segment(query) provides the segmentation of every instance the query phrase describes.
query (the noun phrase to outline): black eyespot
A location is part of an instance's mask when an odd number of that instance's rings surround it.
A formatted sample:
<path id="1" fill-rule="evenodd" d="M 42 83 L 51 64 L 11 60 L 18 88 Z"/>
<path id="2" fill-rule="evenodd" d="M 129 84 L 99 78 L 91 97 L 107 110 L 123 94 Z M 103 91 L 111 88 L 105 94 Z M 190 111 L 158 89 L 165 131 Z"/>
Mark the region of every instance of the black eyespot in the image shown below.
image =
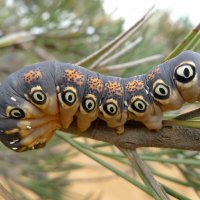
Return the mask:
<path id="1" fill-rule="evenodd" d="M 166 85 L 162 83 L 159 83 L 155 86 L 153 94 L 155 98 L 162 99 L 168 99 L 170 95 L 170 91 L 169 86 Z"/>
<path id="2" fill-rule="evenodd" d="M 147 105 L 145 101 L 144 103 L 144 101 L 140 99 L 138 99 L 134 100 L 131 104 L 131 108 L 135 111 L 141 113 L 145 112 L 147 108 Z"/>
<path id="3" fill-rule="evenodd" d="M 23 110 L 19 108 L 14 108 L 10 110 L 9 116 L 12 118 L 16 119 L 20 119 L 25 117 L 25 114 Z"/>
<path id="4" fill-rule="evenodd" d="M 187 83 L 193 80 L 195 76 L 196 72 L 196 70 L 195 66 L 194 66 L 191 64 L 183 64 L 179 66 L 175 69 L 174 77 L 175 79 L 176 80 L 182 83 Z"/>
<path id="5" fill-rule="evenodd" d="M 113 103 L 107 103 L 103 105 L 103 108 L 106 113 L 113 116 L 114 115 L 116 114 L 118 110 L 117 106 Z"/>
<path id="6" fill-rule="evenodd" d="M 41 90 L 38 90 L 34 91 L 31 95 L 31 100 L 36 104 L 41 105 L 45 103 L 47 99 L 47 98 L 46 94 L 42 91 Z"/>
<path id="7" fill-rule="evenodd" d="M 68 90 L 64 92 L 61 94 L 62 101 L 66 104 L 70 106 L 71 106 L 76 102 L 77 96 L 76 98 L 76 93 L 75 92 L 71 90 Z"/>
<path id="8" fill-rule="evenodd" d="M 82 105 L 84 109 L 86 112 L 90 112 L 93 111 L 96 105 L 96 103 L 94 99 L 92 98 L 85 98 L 82 103 Z"/>

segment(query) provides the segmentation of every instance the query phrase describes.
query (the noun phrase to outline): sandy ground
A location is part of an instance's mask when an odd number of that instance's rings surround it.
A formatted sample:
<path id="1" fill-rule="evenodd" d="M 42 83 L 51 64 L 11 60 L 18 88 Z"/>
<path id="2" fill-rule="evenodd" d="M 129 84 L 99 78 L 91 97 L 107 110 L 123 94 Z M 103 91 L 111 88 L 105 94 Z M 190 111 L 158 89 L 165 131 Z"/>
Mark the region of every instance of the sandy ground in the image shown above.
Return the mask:
<path id="1" fill-rule="evenodd" d="M 89 158 L 81 154 L 72 161 L 76 161 L 78 158 L 79 163 L 81 163 L 86 167 L 80 170 L 78 170 L 70 174 L 71 186 L 70 190 L 84 195 L 93 194 L 93 199 L 110 200 L 119 200 L 123 199 L 130 200 L 136 199 L 149 200 L 154 199 L 139 189 L 123 179 L 117 176 L 111 172 Z M 159 181 L 178 192 L 185 195 L 193 200 L 198 200 L 198 198 L 193 190 L 187 187 L 181 186 L 165 180 L 157 178 Z M 157 170 L 161 172 L 172 176 L 184 180 L 184 179 L 178 170 L 170 165 L 166 166 L 159 164 L 154 162 L 150 164 L 157 168 Z M 111 162 L 114 166 L 124 170 L 127 173 L 131 174 L 133 172 L 125 166 Z M 138 181 L 140 179 L 137 177 Z"/>
<path id="2" fill-rule="evenodd" d="M 83 200 L 119 200 L 123 199 L 130 200 L 136 199 L 137 200 L 152 200 L 154 199 L 130 183 L 114 174 L 107 169 L 102 166 L 81 153 L 80 153 L 72 158 L 66 160 L 69 162 L 80 164 L 85 167 L 75 170 L 69 174 L 70 189 L 68 187 L 68 191 L 87 197 Z M 183 176 L 180 173 L 176 168 L 171 165 L 162 165 L 156 162 L 147 162 L 152 166 L 158 171 L 170 176 L 178 178 L 181 180 L 184 180 Z M 193 190 L 190 188 L 178 185 L 168 181 L 158 178 L 159 181 L 176 191 L 194 200 L 199 200 L 199 199 Z M 134 172 L 128 167 L 112 160 L 106 160 L 112 165 L 117 168 L 124 171 L 124 172 L 134 176 L 138 180 L 140 180 Z M 29 191 L 26 191 L 26 194 L 30 194 L 29 196 L 31 200 L 38 200 L 38 198 Z M 59 147 L 59 150 L 63 146 L 67 147 L 65 143 Z M 105 156 L 101 158 L 105 160 Z M 174 199 L 173 197 L 169 199 Z M 2 199 L 0 196 L 0 200 Z"/>

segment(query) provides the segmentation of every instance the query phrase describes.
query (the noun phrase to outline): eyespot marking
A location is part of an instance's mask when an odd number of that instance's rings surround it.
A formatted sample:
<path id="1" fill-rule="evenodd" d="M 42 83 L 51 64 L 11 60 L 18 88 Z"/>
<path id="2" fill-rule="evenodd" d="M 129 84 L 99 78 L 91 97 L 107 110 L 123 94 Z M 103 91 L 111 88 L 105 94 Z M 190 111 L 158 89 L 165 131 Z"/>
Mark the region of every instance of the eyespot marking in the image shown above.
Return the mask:
<path id="1" fill-rule="evenodd" d="M 186 62 L 182 63 L 178 66 L 175 69 L 174 76 L 175 80 L 181 83 L 186 83 L 191 82 L 194 78 L 196 74 L 196 68 L 194 63 L 192 62 Z"/>
<path id="2" fill-rule="evenodd" d="M 12 118 L 17 119 L 21 119 L 25 117 L 25 115 L 24 111 L 20 108 L 14 108 L 10 110 L 9 113 L 9 117 Z"/>
<path id="3" fill-rule="evenodd" d="M 76 102 L 77 98 L 76 90 L 72 87 L 67 87 L 61 94 L 61 98 L 64 103 L 69 106 L 71 106 Z"/>
<path id="4" fill-rule="evenodd" d="M 31 98 L 31 99 L 35 104 L 42 105 L 46 102 L 47 98 L 46 94 L 41 90 L 36 90 L 34 91 L 33 91 L 30 98 Z"/>
<path id="5" fill-rule="evenodd" d="M 165 84 L 161 82 L 156 82 L 158 83 L 154 84 L 153 90 L 153 94 L 155 98 L 162 99 L 168 99 L 170 95 L 170 90 L 169 86 L 168 86 Z"/>
<path id="6" fill-rule="evenodd" d="M 93 111 L 96 107 L 97 105 L 96 101 L 97 101 L 96 97 L 92 94 L 90 94 L 86 95 L 83 99 L 82 104 L 82 109 L 83 107 L 84 111 L 88 112 L 88 113 Z"/>
<path id="7" fill-rule="evenodd" d="M 103 110 L 109 115 L 113 116 L 117 113 L 118 109 L 117 105 L 113 102 L 108 102 L 103 105 Z"/>
<path id="8" fill-rule="evenodd" d="M 139 113 L 144 113 L 146 111 L 147 107 L 147 105 L 145 101 L 139 98 L 136 99 L 132 102 L 130 106 L 131 106 L 132 110 L 133 110 Z"/>

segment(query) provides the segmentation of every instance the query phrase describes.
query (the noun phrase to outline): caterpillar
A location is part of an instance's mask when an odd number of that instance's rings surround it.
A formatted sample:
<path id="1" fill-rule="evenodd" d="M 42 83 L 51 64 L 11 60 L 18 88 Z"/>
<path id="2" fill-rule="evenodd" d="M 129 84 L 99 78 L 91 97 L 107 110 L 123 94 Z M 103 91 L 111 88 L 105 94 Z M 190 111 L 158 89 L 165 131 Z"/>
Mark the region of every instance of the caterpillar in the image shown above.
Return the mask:
<path id="1" fill-rule="evenodd" d="M 162 128 L 162 116 L 164 111 L 179 109 L 185 101 L 191 103 L 200 100 L 200 54 L 192 51 L 185 51 L 177 56 L 155 67 L 148 73 L 128 78 L 123 78 L 103 75 L 72 64 L 53 61 L 46 61 L 28 66 L 10 75 L 4 80 L 0 86 L 0 139 L 3 144 L 14 151 L 20 152 L 28 150 L 42 148 L 51 138 L 54 134 L 56 130 L 62 128 L 67 129 L 74 120 L 76 120 L 77 127 L 82 133 L 90 127 L 92 122 L 99 118 L 105 121 L 109 127 L 115 129 L 118 134 L 124 133 L 124 125 L 127 120 L 133 120 L 141 122 L 150 130 L 158 130 Z"/>

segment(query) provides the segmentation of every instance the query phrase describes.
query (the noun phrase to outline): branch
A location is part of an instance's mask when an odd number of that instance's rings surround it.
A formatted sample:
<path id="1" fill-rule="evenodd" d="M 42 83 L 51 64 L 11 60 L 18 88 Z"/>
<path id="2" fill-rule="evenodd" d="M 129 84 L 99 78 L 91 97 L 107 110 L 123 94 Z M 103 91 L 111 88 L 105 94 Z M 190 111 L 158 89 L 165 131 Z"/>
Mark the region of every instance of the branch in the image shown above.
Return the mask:
<path id="1" fill-rule="evenodd" d="M 77 134 L 80 136 L 110 143 L 122 148 L 133 149 L 141 147 L 151 147 L 168 148 L 172 148 L 190 150 L 200 150 L 200 129 L 189 128 L 177 126 L 167 127 L 163 127 L 160 131 L 156 132 L 151 131 L 146 128 L 142 125 L 138 123 L 132 121 L 128 121 L 125 127 L 125 133 L 121 135 L 116 135 L 115 130 L 106 126 L 105 122 L 98 119 L 93 124 L 86 132 L 80 133 L 74 125 L 73 125 L 66 131 L 73 134 Z"/>

